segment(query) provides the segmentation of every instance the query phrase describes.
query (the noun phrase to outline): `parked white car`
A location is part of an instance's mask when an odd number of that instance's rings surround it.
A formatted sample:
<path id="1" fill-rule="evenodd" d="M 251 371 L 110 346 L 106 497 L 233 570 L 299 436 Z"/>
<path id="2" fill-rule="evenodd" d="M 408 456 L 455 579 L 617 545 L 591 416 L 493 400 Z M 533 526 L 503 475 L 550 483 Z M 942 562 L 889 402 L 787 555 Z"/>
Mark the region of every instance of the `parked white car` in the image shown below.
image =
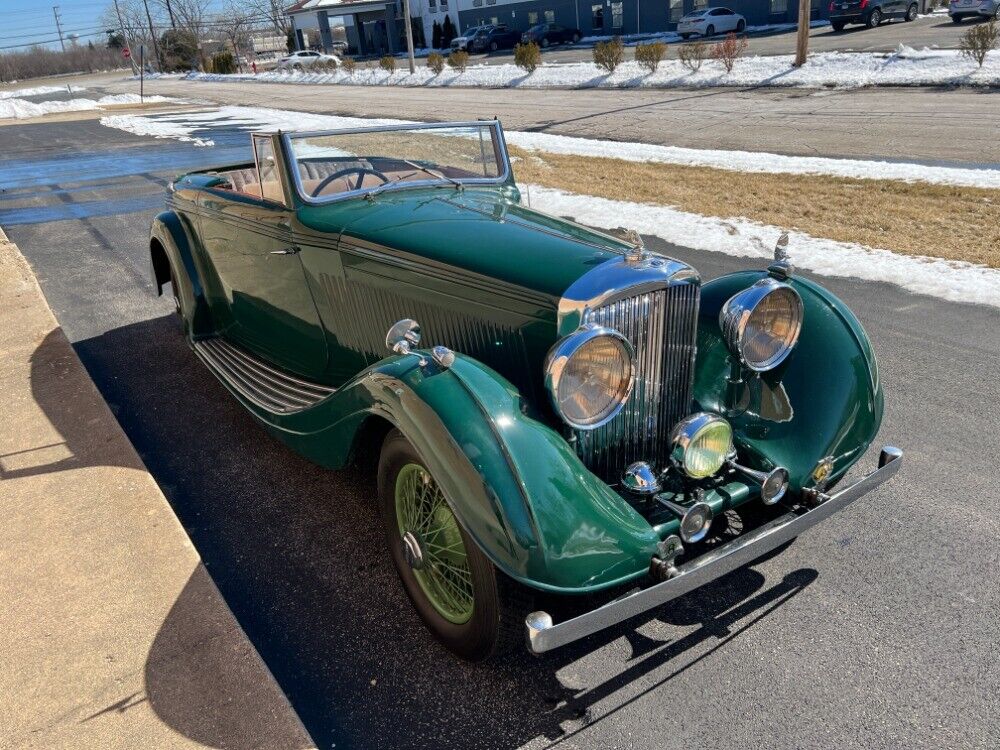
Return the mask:
<path id="1" fill-rule="evenodd" d="M 304 70 L 319 64 L 323 64 L 331 62 L 340 65 L 340 59 L 335 55 L 330 55 L 308 50 L 295 52 L 281 59 L 276 66 L 278 70 Z"/>
<path id="2" fill-rule="evenodd" d="M 689 13 L 682 17 L 678 23 L 677 32 L 684 40 L 695 34 L 702 36 L 711 36 L 715 34 L 733 32 L 742 33 L 746 28 L 746 19 L 741 15 L 728 8 L 718 7 L 703 9 Z"/>
<path id="3" fill-rule="evenodd" d="M 963 19 L 969 17 L 992 18 L 1000 20 L 1000 0 L 951 0 L 949 7 L 949 15 L 954 22 L 959 22 Z"/>

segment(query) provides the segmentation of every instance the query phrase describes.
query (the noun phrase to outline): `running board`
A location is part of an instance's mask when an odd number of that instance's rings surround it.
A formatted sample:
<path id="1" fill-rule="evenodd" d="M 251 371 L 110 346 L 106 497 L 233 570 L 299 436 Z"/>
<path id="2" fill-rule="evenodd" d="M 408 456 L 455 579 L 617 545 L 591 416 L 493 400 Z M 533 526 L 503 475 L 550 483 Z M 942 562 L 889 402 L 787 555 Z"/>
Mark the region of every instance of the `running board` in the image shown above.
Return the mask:
<path id="1" fill-rule="evenodd" d="M 214 337 L 193 342 L 194 351 L 217 377 L 224 381 L 232 390 L 260 408 L 274 414 L 290 414 L 309 408 L 334 393 L 336 389 L 297 378 L 267 363 L 260 358 L 220 337 Z"/>

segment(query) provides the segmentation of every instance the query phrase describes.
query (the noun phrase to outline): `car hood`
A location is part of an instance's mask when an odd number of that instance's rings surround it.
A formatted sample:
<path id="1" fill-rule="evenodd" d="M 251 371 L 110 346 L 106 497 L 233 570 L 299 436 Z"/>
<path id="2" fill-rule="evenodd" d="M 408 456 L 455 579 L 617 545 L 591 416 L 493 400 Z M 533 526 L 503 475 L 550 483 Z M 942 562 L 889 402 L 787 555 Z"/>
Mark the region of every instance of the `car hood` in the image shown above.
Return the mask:
<path id="1" fill-rule="evenodd" d="M 449 266 L 558 298 L 572 282 L 597 265 L 628 250 L 629 244 L 566 220 L 536 211 L 521 204 L 517 192 L 511 189 L 439 188 L 388 191 L 370 200 L 354 199 L 318 206 L 307 206 L 299 209 L 299 220 L 307 227 L 320 232 L 341 232 L 345 241 L 356 240 L 419 256 L 436 264 Z"/>

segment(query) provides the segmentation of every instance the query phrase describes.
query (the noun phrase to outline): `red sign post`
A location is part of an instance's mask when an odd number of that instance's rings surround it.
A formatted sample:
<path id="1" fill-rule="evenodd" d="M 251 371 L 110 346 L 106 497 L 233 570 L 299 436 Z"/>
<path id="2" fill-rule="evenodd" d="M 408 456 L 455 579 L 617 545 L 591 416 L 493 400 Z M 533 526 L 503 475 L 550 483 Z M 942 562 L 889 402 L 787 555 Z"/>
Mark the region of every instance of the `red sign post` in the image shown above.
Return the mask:
<path id="1" fill-rule="evenodd" d="M 131 57 L 131 53 L 130 49 L 126 47 L 127 48 L 124 48 L 122 52 L 123 56 L 125 59 L 129 59 Z"/>

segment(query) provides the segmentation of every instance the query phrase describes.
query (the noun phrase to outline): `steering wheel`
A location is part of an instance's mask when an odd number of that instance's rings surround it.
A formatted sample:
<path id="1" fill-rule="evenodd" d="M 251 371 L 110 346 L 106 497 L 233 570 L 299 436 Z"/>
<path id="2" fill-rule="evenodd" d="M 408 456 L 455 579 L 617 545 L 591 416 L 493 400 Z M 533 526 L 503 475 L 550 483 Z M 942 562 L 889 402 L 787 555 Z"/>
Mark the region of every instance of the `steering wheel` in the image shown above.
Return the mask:
<path id="1" fill-rule="evenodd" d="M 357 181 L 352 189 L 356 190 L 360 187 L 364 179 L 365 175 L 369 174 L 381 180 L 383 185 L 391 180 L 383 173 L 375 169 L 360 167 L 351 167 L 331 174 L 321 180 L 311 193 L 309 197 L 317 197 L 328 184 L 341 177 L 351 174 L 358 174 Z"/>

